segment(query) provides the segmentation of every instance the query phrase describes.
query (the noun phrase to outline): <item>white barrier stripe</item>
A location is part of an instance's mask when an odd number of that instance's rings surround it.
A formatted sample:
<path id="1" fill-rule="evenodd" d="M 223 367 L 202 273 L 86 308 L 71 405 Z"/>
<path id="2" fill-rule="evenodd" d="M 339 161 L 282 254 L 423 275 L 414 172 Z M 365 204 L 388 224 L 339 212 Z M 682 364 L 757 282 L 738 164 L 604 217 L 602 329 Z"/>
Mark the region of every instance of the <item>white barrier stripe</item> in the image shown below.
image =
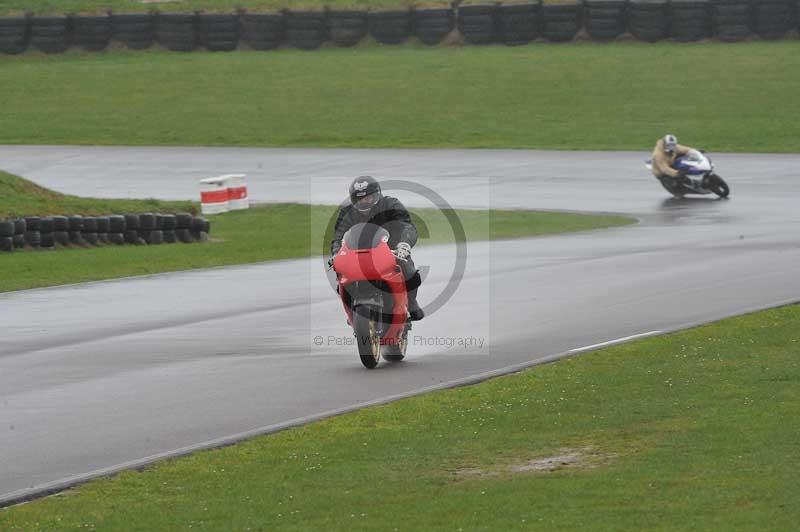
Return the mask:
<path id="1" fill-rule="evenodd" d="M 596 348 L 615 344 L 624 342 L 633 339 L 656 335 L 661 334 L 663 331 L 649 331 L 651 332 L 642 333 L 619 338 L 600 343 L 577 348 L 570 350 L 569 353 L 575 353 L 593 349 Z"/>

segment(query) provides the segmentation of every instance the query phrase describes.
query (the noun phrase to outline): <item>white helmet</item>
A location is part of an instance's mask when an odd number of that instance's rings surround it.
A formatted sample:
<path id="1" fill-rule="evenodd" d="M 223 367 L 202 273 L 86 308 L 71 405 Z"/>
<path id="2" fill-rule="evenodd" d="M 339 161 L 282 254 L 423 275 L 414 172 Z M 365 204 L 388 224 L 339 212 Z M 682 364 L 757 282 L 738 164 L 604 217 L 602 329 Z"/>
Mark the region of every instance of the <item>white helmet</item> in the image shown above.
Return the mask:
<path id="1" fill-rule="evenodd" d="M 673 134 L 668 134 L 663 137 L 663 143 L 664 149 L 667 153 L 674 151 L 678 143 L 677 139 Z"/>

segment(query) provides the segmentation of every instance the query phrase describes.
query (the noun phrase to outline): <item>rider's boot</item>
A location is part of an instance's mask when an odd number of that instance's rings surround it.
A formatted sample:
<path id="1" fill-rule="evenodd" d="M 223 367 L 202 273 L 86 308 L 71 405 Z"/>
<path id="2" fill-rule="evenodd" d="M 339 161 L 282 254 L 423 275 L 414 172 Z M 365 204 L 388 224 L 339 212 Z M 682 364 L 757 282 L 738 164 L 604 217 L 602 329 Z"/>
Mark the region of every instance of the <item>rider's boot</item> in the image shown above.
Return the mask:
<path id="1" fill-rule="evenodd" d="M 417 290 L 416 288 L 407 292 L 408 296 L 408 301 L 409 319 L 412 321 L 418 321 L 422 319 L 425 315 L 424 311 L 419 305 L 417 301 Z"/>

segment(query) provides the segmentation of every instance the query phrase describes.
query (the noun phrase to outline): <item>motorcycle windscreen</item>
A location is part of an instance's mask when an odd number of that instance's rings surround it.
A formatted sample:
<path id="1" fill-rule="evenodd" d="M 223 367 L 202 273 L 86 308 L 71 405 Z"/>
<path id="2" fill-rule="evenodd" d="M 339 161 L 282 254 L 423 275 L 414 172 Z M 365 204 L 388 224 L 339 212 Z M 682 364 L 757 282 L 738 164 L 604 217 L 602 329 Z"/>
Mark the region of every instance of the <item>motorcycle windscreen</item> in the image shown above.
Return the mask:
<path id="1" fill-rule="evenodd" d="M 383 242 L 388 242 L 389 238 L 389 232 L 385 229 L 378 225 L 369 223 L 359 223 L 351 227 L 344 235 L 343 240 L 349 249 L 354 250 L 358 250 L 373 249 L 377 247 Z"/>

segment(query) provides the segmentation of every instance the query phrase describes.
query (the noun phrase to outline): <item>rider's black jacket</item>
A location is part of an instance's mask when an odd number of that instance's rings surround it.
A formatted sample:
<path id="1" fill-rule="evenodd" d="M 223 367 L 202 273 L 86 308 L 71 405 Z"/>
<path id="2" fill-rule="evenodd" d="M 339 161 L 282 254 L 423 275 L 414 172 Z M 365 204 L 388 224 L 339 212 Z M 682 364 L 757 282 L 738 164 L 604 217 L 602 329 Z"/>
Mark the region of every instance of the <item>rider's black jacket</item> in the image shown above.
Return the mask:
<path id="1" fill-rule="evenodd" d="M 331 254 L 335 256 L 341 246 L 341 242 L 346 231 L 355 224 L 367 222 L 379 225 L 389 231 L 390 237 L 388 244 L 393 250 L 399 242 L 406 242 L 412 247 L 416 244 L 418 237 L 417 229 L 412 221 L 409 213 L 400 201 L 393 197 L 383 196 L 366 217 L 360 213 L 351 205 L 347 205 L 340 210 L 334 229 L 334 234 L 331 244 Z"/>

